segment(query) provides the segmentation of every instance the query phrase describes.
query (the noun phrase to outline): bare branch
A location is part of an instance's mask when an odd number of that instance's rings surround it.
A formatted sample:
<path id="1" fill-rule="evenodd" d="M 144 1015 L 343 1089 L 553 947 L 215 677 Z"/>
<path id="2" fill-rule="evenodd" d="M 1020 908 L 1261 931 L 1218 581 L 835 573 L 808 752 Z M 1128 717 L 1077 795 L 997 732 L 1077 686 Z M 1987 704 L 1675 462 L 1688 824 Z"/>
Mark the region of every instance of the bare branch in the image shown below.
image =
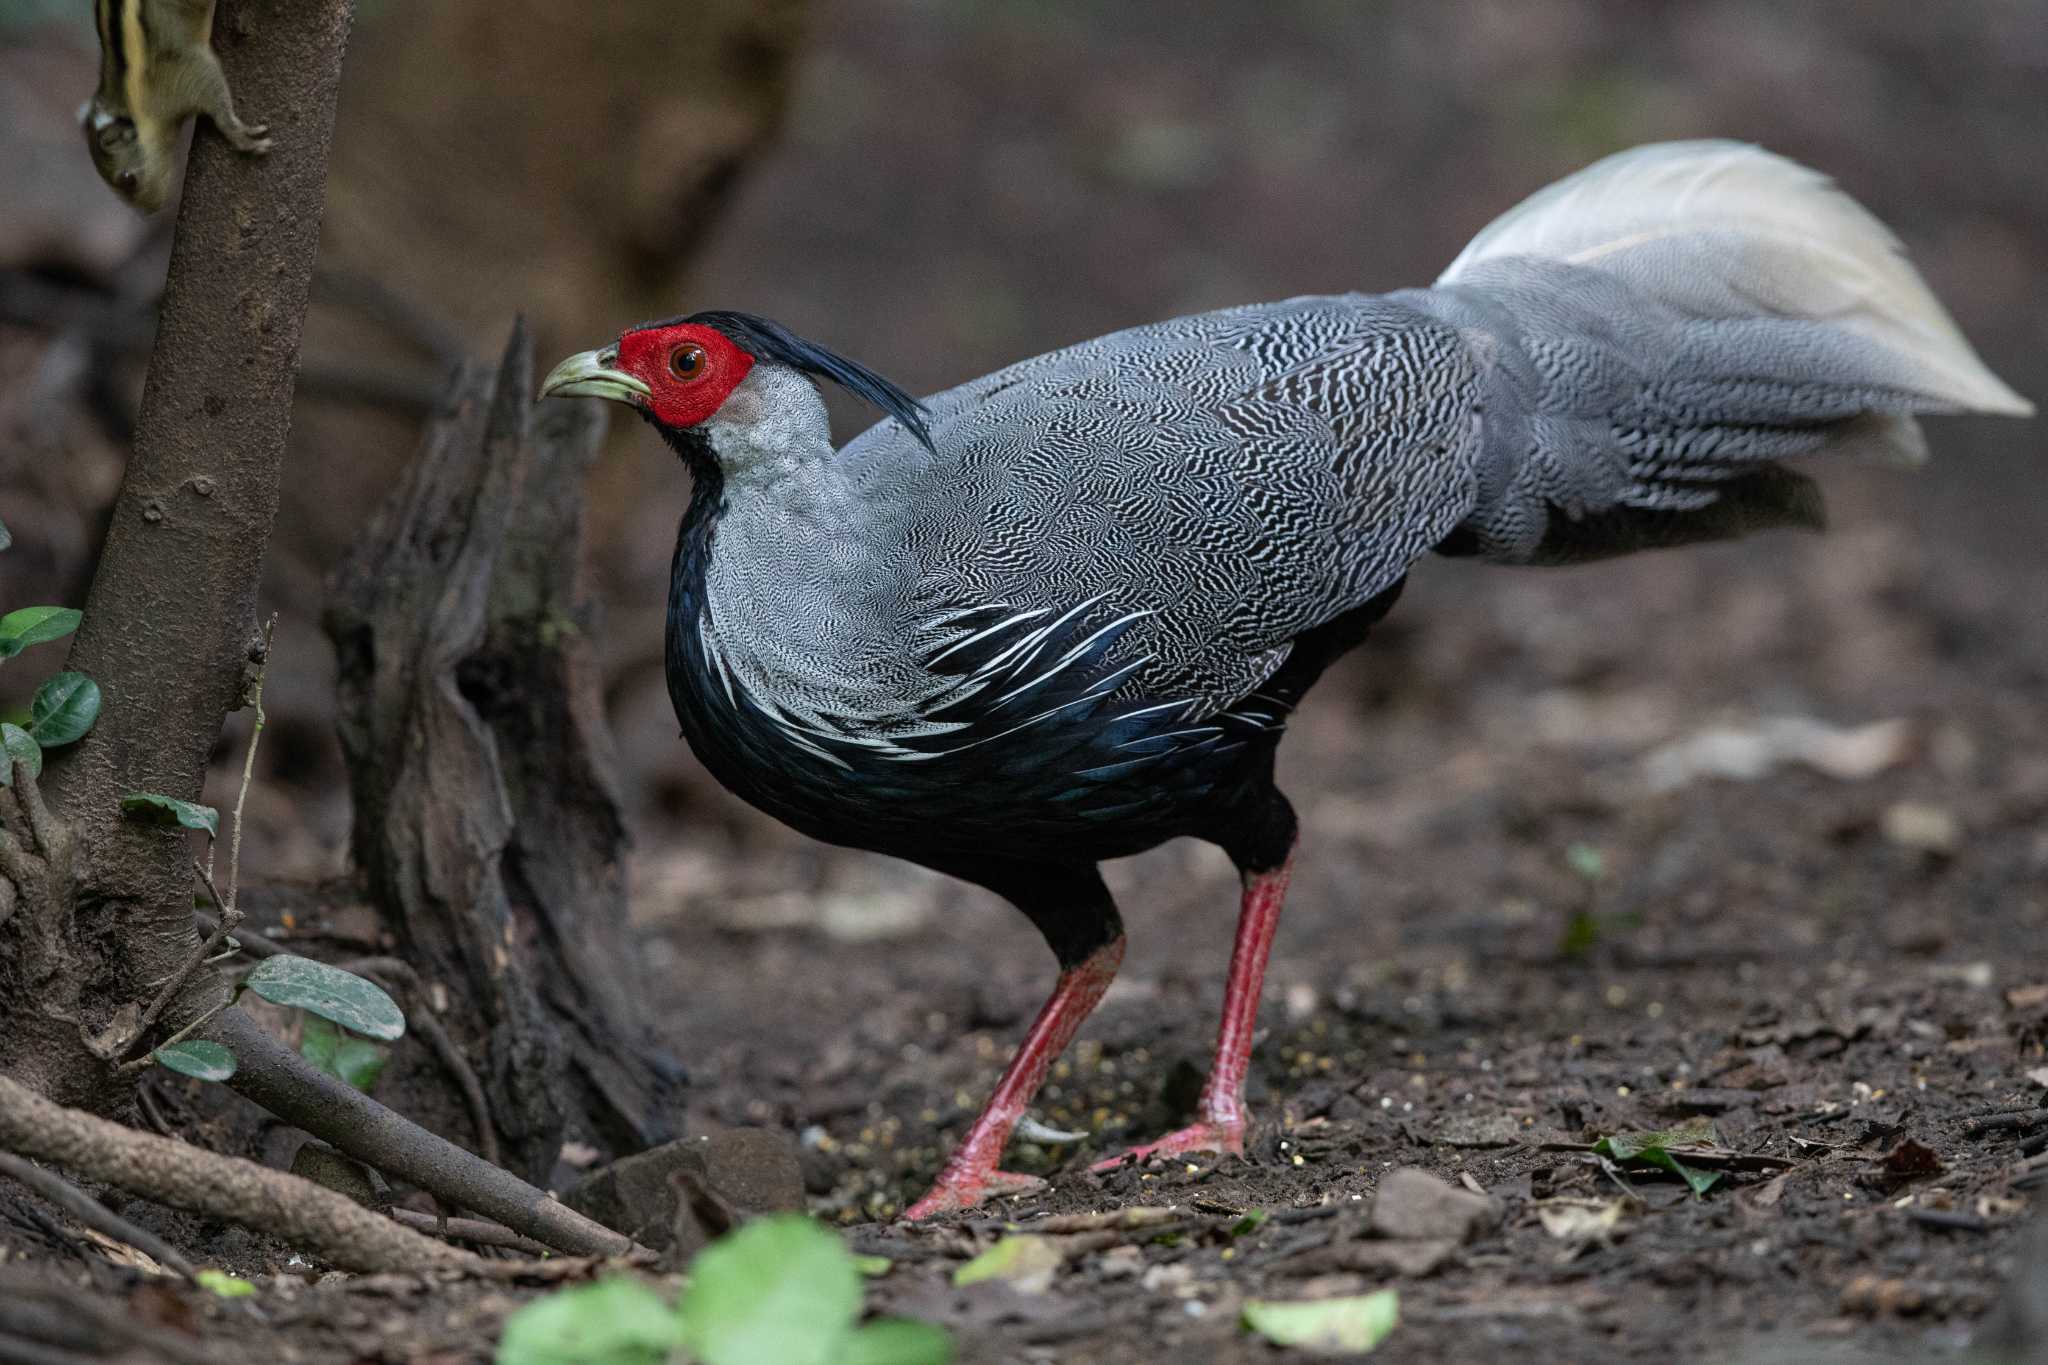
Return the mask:
<path id="1" fill-rule="evenodd" d="M 477 1138 L 480 1155 L 494 1166 L 502 1165 L 501 1154 L 488 1103 L 474 1069 L 434 1014 L 430 998 L 416 972 L 403 960 L 387 957 L 359 959 L 345 964 L 345 969 L 366 975 L 383 977 L 414 1006 L 407 1014 L 408 1025 L 429 1047 L 461 1091 Z"/>
<path id="2" fill-rule="evenodd" d="M 232 814 L 228 877 L 228 899 L 221 907 L 224 930 L 230 933 L 241 917 L 238 907 L 239 867 L 245 805 L 252 784 L 256 754 L 265 723 L 262 695 L 278 617 L 274 612 L 265 623 L 262 634 L 262 656 L 257 664 L 249 696 L 253 719 L 240 784 Z"/>
<path id="3" fill-rule="evenodd" d="M 471 1218 L 441 1218 L 404 1208 L 395 1208 L 389 1211 L 394 1220 L 421 1233 L 479 1245 L 507 1248 L 534 1256 L 549 1255 L 549 1248 L 495 1223 Z"/>
<path id="4" fill-rule="evenodd" d="M 228 1009 L 208 1028 L 208 1036 L 230 1048 L 239 1065 L 228 1085 L 273 1114 L 300 1127 L 360 1161 L 426 1190 L 441 1202 L 472 1209 L 538 1241 L 576 1255 L 621 1255 L 637 1249 L 630 1239 L 577 1213 L 515 1176 L 444 1140 L 314 1067 L 270 1035 L 239 1009 Z"/>

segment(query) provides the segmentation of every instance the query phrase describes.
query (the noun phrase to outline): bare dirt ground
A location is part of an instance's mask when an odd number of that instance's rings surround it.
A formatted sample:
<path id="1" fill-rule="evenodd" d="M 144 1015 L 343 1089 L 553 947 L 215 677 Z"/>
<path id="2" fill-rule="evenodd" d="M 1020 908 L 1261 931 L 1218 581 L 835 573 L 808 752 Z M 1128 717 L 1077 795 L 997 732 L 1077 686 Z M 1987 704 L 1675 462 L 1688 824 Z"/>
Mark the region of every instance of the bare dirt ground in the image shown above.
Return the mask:
<path id="1" fill-rule="evenodd" d="M 930 1179 L 1052 980 L 1052 960 L 1022 918 L 981 895 L 903 867 L 797 840 L 713 789 L 680 749 L 658 677 L 659 609 L 683 479 L 632 431 L 594 489 L 623 776 L 639 834 L 638 929 L 666 984 L 662 1025 L 693 1070 L 689 1122 L 767 1125 L 801 1142 L 812 1209 L 894 1263 L 870 1303 L 952 1326 L 965 1361 L 1263 1361 L 1282 1357 L 1237 1328 L 1240 1303 L 1397 1286 L 1404 1316 L 1378 1358 L 1445 1362 L 1512 1349 L 1519 1362 L 1954 1359 L 1990 1324 L 2043 1213 L 2048 1116 L 2048 541 L 2036 424 L 1935 423 L 1928 471 L 1826 471 L 1836 530 L 1539 573 L 1426 562 L 1380 634 L 1311 696 L 1282 755 L 1305 844 L 1267 991 L 1252 1091 L 1258 1127 L 1246 1159 L 1088 1176 L 1087 1163 L 1181 1120 L 1210 1045 L 1236 891 L 1219 854 L 1181 844 L 1110 869 L 1132 939 L 1123 977 L 1045 1095 L 1038 1117 L 1088 1141 L 1012 1152 L 1050 1187 L 987 1213 L 1012 1220 L 1173 1204 L 1175 1228 L 1084 1238 L 1041 1292 L 949 1285 L 964 1256 L 1000 1233 L 988 1218 L 921 1233 L 888 1221 Z M 1485 218 L 1544 180 L 1634 140 L 1711 133 L 1754 138 L 1828 169 L 1895 226 L 1991 363 L 2036 400 L 2048 393 L 2042 5 L 1649 5 L 1561 0 L 1543 5 L 1153 7 L 842 5 L 821 18 L 784 147 L 744 193 L 683 306 L 740 306 L 779 316 L 922 390 L 1134 320 L 1296 292 L 1425 282 Z M 132 1274 L 71 1260 L 28 1212 L 0 1221 L 0 1242 L 62 1272 L 72 1312 L 195 1327 L 212 1362 L 485 1360 L 503 1315 L 539 1288 L 366 1277 L 320 1283 L 281 1246 L 133 1208 L 182 1243 L 265 1280 L 243 1301 L 137 1288 Z M 297 478 L 272 559 L 286 642 L 270 770 L 252 802 L 255 864 L 276 875 L 331 871 L 343 836 L 316 582 L 380 490 L 367 476 L 345 497 Z M 1498 1217 L 1420 1274 L 1373 1265 L 1366 1213 L 1387 1174 L 1411 1166 L 1485 1190 Z M 1596 1138 L 1704 1119 L 1741 1162 L 1697 1200 L 1673 1179 L 1605 1168 L 1581 1149 Z M 1596 1236 L 1557 1236 L 1572 1208 L 1611 1222 Z"/>

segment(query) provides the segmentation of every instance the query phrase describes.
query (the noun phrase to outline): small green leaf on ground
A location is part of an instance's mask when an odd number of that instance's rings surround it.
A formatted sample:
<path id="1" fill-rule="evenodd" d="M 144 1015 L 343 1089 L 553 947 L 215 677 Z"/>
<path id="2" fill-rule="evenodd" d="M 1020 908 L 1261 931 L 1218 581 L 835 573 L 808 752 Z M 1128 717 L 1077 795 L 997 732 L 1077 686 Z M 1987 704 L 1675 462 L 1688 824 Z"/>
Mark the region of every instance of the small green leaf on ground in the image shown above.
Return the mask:
<path id="1" fill-rule="evenodd" d="M 1024 1293 L 1042 1293 L 1049 1287 L 1053 1276 L 1065 1259 L 1064 1251 L 1048 1237 L 1030 1234 L 1007 1235 L 956 1270 L 953 1276 L 953 1285 L 963 1287 L 989 1280 L 1003 1280 Z"/>
<path id="2" fill-rule="evenodd" d="M 234 1076 L 238 1061 L 229 1049 L 217 1043 L 203 1040 L 185 1040 L 155 1049 L 152 1054 L 154 1060 L 173 1071 L 202 1080 L 217 1082 L 224 1081 Z"/>
<path id="3" fill-rule="evenodd" d="M 72 743 L 87 733 L 98 716 L 101 705 L 100 688 L 90 677 L 78 672 L 61 672 L 47 679 L 36 691 L 32 704 L 30 729 L 34 738 L 45 747 L 56 747 Z"/>
<path id="4" fill-rule="evenodd" d="M 1605 857 L 1597 847 L 1583 842 L 1575 842 L 1567 846 L 1565 853 L 1566 863 L 1573 872 L 1589 882 L 1601 881 L 1606 875 Z"/>
<path id="5" fill-rule="evenodd" d="M 153 793 L 130 793 L 121 798 L 121 810 L 130 818 L 204 832 L 213 837 L 218 837 L 219 815 L 214 808 Z"/>
<path id="6" fill-rule="evenodd" d="M 73 632 L 82 620 L 82 614 L 78 610 L 49 606 L 38 606 L 19 609 L 0 617 L 0 660 L 12 657 L 33 645 L 59 639 Z"/>
<path id="7" fill-rule="evenodd" d="M 681 1341 L 677 1315 L 652 1288 L 636 1279 L 621 1276 L 558 1291 L 521 1308 L 506 1320 L 494 1359 L 497 1365 L 665 1365 Z"/>
<path id="8" fill-rule="evenodd" d="M 887 1275 L 894 1264 L 889 1258 L 878 1255 L 855 1255 L 854 1262 L 857 1270 L 864 1278 L 875 1278 Z"/>
<path id="9" fill-rule="evenodd" d="M 317 1068 L 366 1093 L 373 1088 L 388 1059 L 389 1050 L 381 1044 L 355 1035 L 320 1016 L 310 1014 L 302 1021 L 300 1054 Z"/>
<path id="10" fill-rule="evenodd" d="M 1387 1289 L 1364 1295 L 1304 1301 L 1247 1300 L 1241 1316 L 1245 1327 L 1278 1346 L 1299 1348 L 1314 1354 L 1362 1354 L 1373 1350 L 1396 1328 L 1399 1314 L 1397 1290 Z"/>
<path id="11" fill-rule="evenodd" d="M 195 1280 L 201 1287 L 222 1298 L 238 1298 L 253 1295 L 256 1287 L 253 1283 L 227 1272 L 211 1268 L 198 1270 Z"/>
<path id="12" fill-rule="evenodd" d="M 862 1288 L 853 1260 L 837 1236 L 803 1215 L 789 1214 L 757 1219 L 705 1249 L 694 1259 L 679 1308 L 684 1344 L 703 1365 L 754 1365 L 759 1362 L 781 1365 L 834 1365 L 847 1343 L 861 1306 Z"/>
<path id="13" fill-rule="evenodd" d="M 19 764 L 32 779 L 40 776 L 42 769 L 42 748 L 27 731 L 12 723 L 0 722 L 0 755 L 5 761 L 0 763 L 0 786 L 12 786 L 15 765 Z"/>
<path id="14" fill-rule="evenodd" d="M 1696 1197 L 1702 1196 L 1721 1180 L 1721 1173 L 1688 1166 L 1681 1158 L 1687 1150 L 1720 1146 L 1718 1133 L 1706 1120 L 1695 1120 L 1670 1129 L 1646 1132 L 1615 1134 L 1601 1139 L 1592 1146 L 1596 1153 L 1621 1163 L 1644 1165 L 1663 1170 L 1681 1179 Z"/>
<path id="15" fill-rule="evenodd" d="M 1243 1237 L 1255 1231 L 1265 1223 L 1271 1215 L 1265 1210 L 1256 1208 L 1247 1211 L 1229 1227 L 1228 1234 L 1233 1238 Z"/>
<path id="16" fill-rule="evenodd" d="M 953 1355 L 951 1338 L 947 1332 L 932 1324 L 902 1319 L 880 1319 L 863 1326 L 853 1333 L 838 1356 L 834 1358 L 833 1365 L 948 1365 Z"/>
<path id="17" fill-rule="evenodd" d="M 381 1041 L 395 1041 L 405 1033 L 405 1016 L 389 995 L 371 981 L 331 965 L 302 957 L 282 955 L 265 959 L 243 980 L 246 987 L 273 1004 L 299 1008 L 367 1037 Z"/>
<path id="18" fill-rule="evenodd" d="M 1558 952 L 1564 958 L 1575 960 L 1588 956 L 1601 940 L 1601 923 L 1599 917 L 1584 908 L 1572 912 L 1560 937 Z"/>

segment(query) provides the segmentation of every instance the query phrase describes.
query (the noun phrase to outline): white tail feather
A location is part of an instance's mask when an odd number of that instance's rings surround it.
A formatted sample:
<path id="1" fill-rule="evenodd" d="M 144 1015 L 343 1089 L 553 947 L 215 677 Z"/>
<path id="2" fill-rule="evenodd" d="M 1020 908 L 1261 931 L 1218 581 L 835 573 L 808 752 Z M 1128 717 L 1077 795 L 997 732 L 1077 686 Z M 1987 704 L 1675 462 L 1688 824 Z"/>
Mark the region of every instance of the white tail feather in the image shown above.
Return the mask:
<path id="1" fill-rule="evenodd" d="M 1877 344 L 1901 363 L 1887 381 L 1962 411 L 2026 417 L 2034 408 L 1985 367 L 1884 225 L 1823 175 L 1758 147 L 1729 141 L 1707 140 L 1647 145 L 1609 157 L 1533 195 L 1482 230 L 1439 277 L 1438 285 L 1454 283 L 1482 262 L 1515 255 L 1548 258 L 1612 274 L 1670 307 L 1701 317 L 1785 316 L 1816 319 Z"/>

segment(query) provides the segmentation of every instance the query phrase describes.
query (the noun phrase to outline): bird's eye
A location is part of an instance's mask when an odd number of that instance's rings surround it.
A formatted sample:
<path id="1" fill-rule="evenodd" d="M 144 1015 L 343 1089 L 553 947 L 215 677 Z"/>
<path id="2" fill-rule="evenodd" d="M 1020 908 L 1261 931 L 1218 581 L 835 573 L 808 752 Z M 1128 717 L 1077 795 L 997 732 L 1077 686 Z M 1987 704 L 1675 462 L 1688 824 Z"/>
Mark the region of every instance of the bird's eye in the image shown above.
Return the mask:
<path id="1" fill-rule="evenodd" d="M 687 382 L 700 378 L 706 370 L 707 355 L 703 347 L 693 344 L 686 344 L 675 348 L 669 359 L 669 367 L 673 375 L 679 380 Z"/>

